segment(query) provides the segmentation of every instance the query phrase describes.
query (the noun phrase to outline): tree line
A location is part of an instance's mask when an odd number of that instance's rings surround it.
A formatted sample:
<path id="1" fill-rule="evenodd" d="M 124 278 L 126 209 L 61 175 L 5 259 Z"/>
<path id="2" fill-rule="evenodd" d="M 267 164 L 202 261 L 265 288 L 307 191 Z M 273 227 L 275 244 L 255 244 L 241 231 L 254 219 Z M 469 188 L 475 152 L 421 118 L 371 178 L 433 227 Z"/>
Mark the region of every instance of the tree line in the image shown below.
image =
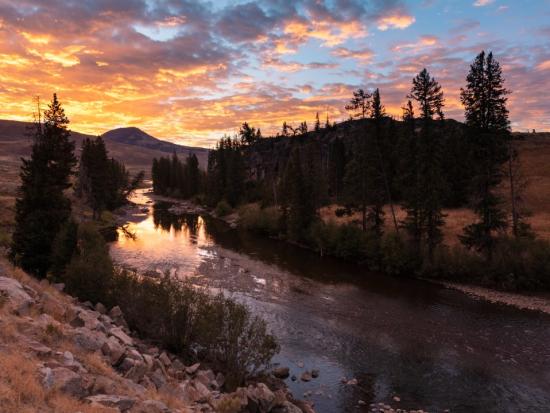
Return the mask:
<path id="1" fill-rule="evenodd" d="M 322 129 L 317 113 L 314 131 L 308 131 L 306 122 L 294 129 L 285 122 L 281 131 L 274 139 L 246 138 L 252 128 L 245 123 L 235 138 L 224 137 L 210 154 L 203 199 L 213 207 L 223 201 L 232 207 L 251 202 L 259 202 L 263 209 L 253 212 L 263 227 L 272 235 L 325 251 L 342 249 L 338 244 L 349 244 L 354 227 L 339 229 L 347 232 L 347 240 L 342 236 L 329 248 L 325 245 L 332 230 L 320 220 L 320 207 L 334 202 L 342 206 L 335 211 L 339 216 L 359 214 L 358 254 L 374 267 L 382 267 L 399 258 L 382 258 L 391 248 L 407 252 L 407 268 L 411 271 L 429 267 L 436 268 L 449 249 L 444 244 L 443 229 L 446 219 L 445 208 L 468 207 L 476 213 L 475 221 L 465 226 L 459 239 L 465 251 L 487 263 L 495 263 L 495 251 L 508 241 L 507 234 L 527 248 L 534 239 L 522 201 L 519 165 L 506 103 L 509 90 L 505 88 L 502 70 L 492 53 L 481 52 L 472 63 L 460 96 L 465 112 L 465 123 L 445 119 L 445 97 L 440 84 L 425 68 L 415 76 L 403 107 L 402 119 L 398 121 L 386 115 L 380 90 L 356 90 L 346 108 L 356 120 L 335 125 L 327 121 Z M 505 200 L 501 189 L 505 179 L 511 195 Z M 267 211 L 277 215 L 276 225 L 261 213 Z M 334 255 L 350 255 L 341 251 Z"/>
<path id="2" fill-rule="evenodd" d="M 200 171 L 198 159 L 195 154 L 190 154 L 183 164 L 175 152 L 171 157 L 162 157 L 153 159 L 152 172 L 153 189 L 156 194 L 172 196 L 178 198 L 188 199 L 197 195 L 204 184 L 204 174 Z"/>

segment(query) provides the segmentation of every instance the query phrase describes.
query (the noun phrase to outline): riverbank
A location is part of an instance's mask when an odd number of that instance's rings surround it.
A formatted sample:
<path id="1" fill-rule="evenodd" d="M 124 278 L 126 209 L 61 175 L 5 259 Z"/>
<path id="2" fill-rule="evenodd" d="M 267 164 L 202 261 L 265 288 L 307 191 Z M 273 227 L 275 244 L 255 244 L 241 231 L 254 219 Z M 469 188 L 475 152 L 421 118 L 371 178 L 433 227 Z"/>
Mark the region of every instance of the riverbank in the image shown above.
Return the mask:
<path id="1" fill-rule="evenodd" d="M 550 294 L 528 294 L 507 292 L 475 285 L 430 278 L 428 276 L 426 280 L 461 292 L 475 298 L 494 303 L 503 304 L 517 308 L 527 310 L 537 311 L 550 314 Z M 215 213 L 215 209 L 195 204 L 194 202 L 187 200 L 183 200 L 162 196 L 150 192 L 144 194 L 152 200 L 166 202 L 173 204 L 168 210 L 175 215 L 184 214 L 206 214 L 215 218 L 223 221 L 232 228 L 238 228 L 240 219 L 239 212 L 236 210 L 225 216 L 219 216 Z M 297 247 L 309 249 L 299 244 L 292 243 Z"/>

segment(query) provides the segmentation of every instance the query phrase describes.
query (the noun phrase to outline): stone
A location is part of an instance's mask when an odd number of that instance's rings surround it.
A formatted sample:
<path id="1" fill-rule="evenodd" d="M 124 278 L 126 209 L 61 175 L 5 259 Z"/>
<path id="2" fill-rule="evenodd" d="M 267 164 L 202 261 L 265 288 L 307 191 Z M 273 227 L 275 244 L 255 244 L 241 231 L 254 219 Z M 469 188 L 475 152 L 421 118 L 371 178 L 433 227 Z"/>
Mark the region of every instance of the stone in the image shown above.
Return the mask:
<path id="1" fill-rule="evenodd" d="M 136 363 L 136 361 L 130 358 L 126 357 L 124 357 L 124 358 L 118 367 L 119 370 L 124 373 L 128 372 L 131 368 L 133 368 Z"/>
<path id="2" fill-rule="evenodd" d="M 69 369 L 62 367 L 51 369 L 51 376 L 47 379 L 47 383 L 50 384 L 47 388 L 53 388 L 75 397 L 82 397 L 85 395 L 85 391 L 82 377 Z"/>
<path id="3" fill-rule="evenodd" d="M 91 388 L 91 392 L 93 395 L 100 394 L 113 394 L 117 392 L 117 387 L 116 382 L 111 379 L 107 377 L 102 375 L 97 375 L 95 379 Z"/>
<path id="4" fill-rule="evenodd" d="M 302 410 L 293 404 L 288 401 L 286 401 L 281 407 L 283 408 L 282 412 L 287 413 L 302 413 Z"/>
<path id="5" fill-rule="evenodd" d="M 166 377 L 160 369 L 156 369 L 150 376 L 151 381 L 152 381 L 157 388 L 158 389 L 166 385 L 167 382 Z"/>
<path id="6" fill-rule="evenodd" d="M 195 381 L 199 381 L 200 382 L 204 385 L 210 388 L 212 387 L 212 383 L 214 382 L 216 378 L 214 374 L 211 370 L 201 370 L 196 373 L 195 377 Z"/>
<path id="7" fill-rule="evenodd" d="M 215 379 L 217 386 L 218 389 L 220 389 L 224 386 L 225 382 L 225 376 L 220 372 L 218 372 Z"/>
<path id="8" fill-rule="evenodd" d="M 125 354 L 125 349 L 115 337 L 109 337 L 105 342 L 101 348 L 102 353 L 109 358 L 110 363 L 114 366 L 117 365 Z"/>
<path id="9" fill-rule="evenodd" d="M 140 361 L 135 361 L 135 364 L 126 372 L 125 377 L 135 382 L 139 382 L 144 376 L 147 373 L 148 369 L 145 363 Z"/>
<path id="10" fill-rule="evenodd" d="M 55 283 L 51 285 L 53 286 L 52 287 L 58 291 L 61 292 L 64 290 L 65 286 L 65 284 L 63 283 Z"/>
<path id="11" fill-rule="evenodd" d="M 0 294 L 8 298 L 8 301 L 14 313 L 21 316 L 28 315 L 30 308 L 34 303 L 34 301 L 31 297 L 25 290 L 19 281 L 8 277 L 0 276 Z"/>
<path id="12" fill-rule="evenodd" d="M 180 360 L 176 358 L 172 363 L 172 366 L 175 371 L 183 371 L 185 370 L 185 366 L 184 365 Z"/>
<path id="13" fill-rule="evenodd" d="M 274 377 L 282 379 L 285 379 L 289 377 L 290 371 L 288 367 L 278 367 L 274 369 L 273 369 L 272 373 Z"/>
<path id="14" fill-rule="evenodd" d="M 393 399 L 395 402 L 399 402 L 401 401 L 400 397 L 396 396 L 394 396 Z"/>
<path id="15" fill-rule="evenodd" d="M 356 385 L 358 384 L 358 380 L 354 378 L 355 379 L 351 379 L 347 381 L 346 382 L 347 385 Z"/>
<path id="16" fill-rule="evenodd" d="M 96 303 L 95 308 L 96 311 L 103 315 L 107 314 L 107 309 L 101 302 L 97 302 L 99 303 Z"/>
<path id="17" fill-rule="evenodd" d="M 248 398 L 255 402 L 258 406 L 261 413 L 268 413 L 274 405 L 275 398 L 275 394 L 263 383 L 259 383 L 254 386 L 248 386 L 247 392 Z"/>
<path id="18" fill-rule="evenodd" d="M 70 323 L 71 326 L 76 327 L 84 327 L 91 330 L 97 330 L 101 324 L 96 315 L 97 313 L 92 312 L 88 311 L 81 311 L 77 315 Z"/>
<path id="19" fill-rule="evenodd" d="M 150 371 L 151 370 L 153 369 L 154 361 L 153 357 L 151 355 L 147 354 L 142 354 L 144 361 Z"/>
<path id="20" fill-rule="evenodd" d="M 312 376 L 310 372 L 307 371 L 303 373 L 302 374 L 300 378 L 300 379 L 305 382 L 308 382 L 312 380 Z"/>
<path id="21" fill-rule="evenodd" d="M 28 348 L 34 353 L 40 357 L 46 357 L 51 355 L 52 354 L 52 350 L 51 348 L 40 343 L 36 341 L 30 341 L 28 344 Z"/>
<path id="22" fill-rule="evenodd" d="M 86 350 L 91 351 L 96 351 L 101 349 L 104 344 L 107 340 L 107 338 L 104 333 L 97 331 L 93 331 L 85 327 L 78 327 L 75 331 L 73 339 L 74 343 L 80 347 Z"/>
<path id="23" fill-rule="evenodd" d="M 127 350 L 127 354 L 126 356 L 133 359 L 137 361 L 143 362 L 143 358 L 141 354 L 135 349 L 133 348 L 131 348 Z"/>
<path id="24" fill-rule="evenodd" d="M 132 413 L 170 413 L 170 409 L 162 402 L 157 400 L 147 400 L 142 402 L 138 402 L 130 411 Z"/>
<path id="25" fill-rule="evenodd" d="M 119 306 L 114 306 L 109 312 L 109 316 L 113 319 L 124 316 Z"/>
<path id="26" fill-rule="evenodd" d="M 63 317 L 65 313 L 65 305 L 59 300 L 51 294 L 44 292 L 41 296 L 40 300 L 42 304 L 41 305 L 42 311 L 55 317 Z"/>
<path id="27" fill-rule="evenodd" d="M 127 346 L 133 346 L 133 339 L 126 334 L 120 327 L 114 327 L 109 330 L 109 334 L 112 336 L 116 337 L 121 343 Z"/>
<path id="28" fill-rule="evenodd" d="M 313 369 L 311 372 L 312 379 L 313 378 L 318 378 L 320 373 L 318 369 Z"/>
<path id="29" fill-rule="evenodd" d="M 196 363 L 191 366 L 185 368 L 187 374 L 191 375 L 195 374 L 198 369 L 199 369 L 200 365 L 200 363 Z"/>
<path id="30" fill-rule="evenodd" d="M 134 405 L 136 403 L 136 399 L 134 398 L 122 395 L 113 395 L 99 394 L 97 395 L 86 397 L 86 401 L 90 402 L 92 406 L 103 406 L 117 408 L 122 411 L 126 411 L 131 409 Z"/>
<path id="31" fill-rule="evenodd" d="M 167 352 L 163 352 L 158 358 L 163 364 L 166 368 L 167 367 L 171 366 L 172 363 L 170 359 L 166 353 Z"/>

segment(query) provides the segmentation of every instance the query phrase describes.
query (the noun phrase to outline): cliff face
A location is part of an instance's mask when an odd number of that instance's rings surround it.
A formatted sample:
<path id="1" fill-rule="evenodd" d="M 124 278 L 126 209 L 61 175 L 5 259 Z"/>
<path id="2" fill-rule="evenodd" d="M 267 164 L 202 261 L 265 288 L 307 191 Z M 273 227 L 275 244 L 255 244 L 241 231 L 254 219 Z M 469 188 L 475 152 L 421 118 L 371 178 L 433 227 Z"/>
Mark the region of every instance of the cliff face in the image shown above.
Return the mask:
<path id="1" fill-rule="evenodd" d="M 223 393 L 224 375 L 197 364 L 187 366 L 177 357 L 135 336 L 128 328 L 119 307 L 114 307 L 109 311 L 101 304 L 82 303 L 62 292 L 63 285 L 50 285 L 45 281 L 40 282 L 20 271 L 14 269 L 0 257 L 0 412 L 85 413 L 119 412 L 142 413 L 184 413 L 193 411 L 210 412 L 252 412 L 251 408 L 261 404 L 263 413 L 274 412 L 301 413 L 300 409 L 289 401 L 290 396 L 283 386 L 272 390 L 262 383 L 254 384 L 231 393 Z"/>

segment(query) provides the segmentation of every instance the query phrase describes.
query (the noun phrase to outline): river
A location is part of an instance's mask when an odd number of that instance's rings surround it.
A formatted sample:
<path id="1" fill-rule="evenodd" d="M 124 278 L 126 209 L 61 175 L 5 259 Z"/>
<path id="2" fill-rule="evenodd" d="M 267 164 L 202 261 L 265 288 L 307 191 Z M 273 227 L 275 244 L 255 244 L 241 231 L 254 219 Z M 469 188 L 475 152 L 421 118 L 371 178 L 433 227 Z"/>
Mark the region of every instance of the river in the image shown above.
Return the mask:
<path id="1" fill-rule="evenodd" d="M 169 213 L 165 203 L 152 204 L 145 191 L 140 191 L 133 200 L 142 205 L 143 213 L 132 216 L 127 229 L 137 236 L 133 239 L 122 236 L 110 246 L 115 262 L 145 273 L 170 271 L 174 276 L 191 279 L 196 284 L 223 291 L 250 306 L 253 312 L 263 317 L 281 344 L 281 351 L 274 361 L 290 368 L 297 381 L 287 380 L 287 384 L 296 397 L 312 400 L 318 413 L 368 412 L 370 403 L 386 403 L 396 408 L 459 412 L 550 412 L 550 316 L 473 299 L 459 292 L 419 280 L 394 278 L 367 272 L 364 268 L 314 254 L 284 243 L 229 228 L 219 221 L 195 215 L 176 216 Z M 307 383 L 300 380 L 301 372 L 318 368 L 320 376 Z M 358 385 L 344 384 L 344 380 L 357 379 Z"/>

